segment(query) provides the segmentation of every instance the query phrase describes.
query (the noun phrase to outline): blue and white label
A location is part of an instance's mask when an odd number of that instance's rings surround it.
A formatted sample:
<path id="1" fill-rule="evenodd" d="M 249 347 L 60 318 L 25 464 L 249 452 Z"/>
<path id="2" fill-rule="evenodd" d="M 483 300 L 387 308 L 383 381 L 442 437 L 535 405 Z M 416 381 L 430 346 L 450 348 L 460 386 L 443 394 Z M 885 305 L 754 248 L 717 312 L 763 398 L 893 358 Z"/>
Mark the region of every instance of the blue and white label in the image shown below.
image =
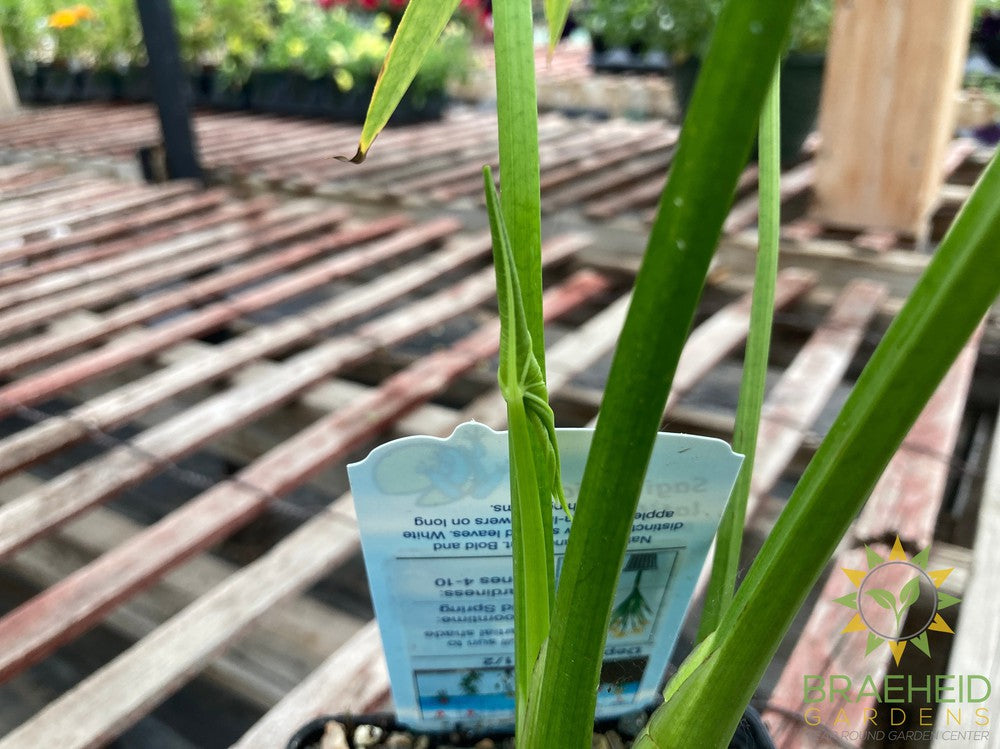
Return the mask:
<path id="1" fill-rule="evenodd" d="M 348 466 L 373 600 L 381 632 L 399 721 L 418 729 L 441 729 L 456 725 L 512 725 L 514 717 L 513 643 L 513 592 L 507 434 L 470 421 L 458 427 L 449 438 L 407 437 L 377 447 L 365 460 Z M 682 434 L 661 434 L 657 437 L 634 521 L 612 613 L 598 698 L 597 717 L 609 719 L 654 703 L 707 553 L 743 459 L 720 440 Z M 557 429 L 564 486 L 571 508 L 575 505 L 593 429 Z M 560 508 L 554 508 L 554 542 L 558 577 L 571 524 Z"/>

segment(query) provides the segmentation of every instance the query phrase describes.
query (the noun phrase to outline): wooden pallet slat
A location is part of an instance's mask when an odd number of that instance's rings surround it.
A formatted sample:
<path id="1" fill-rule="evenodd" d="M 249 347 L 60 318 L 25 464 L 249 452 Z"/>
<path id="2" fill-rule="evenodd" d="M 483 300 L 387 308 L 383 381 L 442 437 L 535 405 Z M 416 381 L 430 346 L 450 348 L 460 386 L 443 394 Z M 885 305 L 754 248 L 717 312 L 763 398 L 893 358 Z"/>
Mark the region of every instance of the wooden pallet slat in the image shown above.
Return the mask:
<path id="1" fill-rule="evenodd" d="M 933 539 L 935 526 L 951 468 L 951 457 L 958 439 L 965 403 L 970 387 L 983 330 L 981 326 L 962 351 L 906 437 L 901 448 L 890 462 L 874 491 L 877 501 L 869 500 L 853 528 L 858 539 L 865 542 L 888 539 L 897 534 L 911 550 L 918 551 L 927 547 Z"/>
<path id="2" fill-rule="evenodd" d="M 762 447 L 755 461 L 747 517 L 752 518 L 761 498 L 776 484 L 844 375 L 863 339 L 865 332 L 887 297 L 887 289 L 882 285 L 865 281 L 854 281 L 847 285 L 823 321 L 768 395 L 761 415 L 758 442 Z"/>
<path id="3" fill-rule="evenodd" d="M 687 393 L 715 366 L 745 340 L 749 329 L 751 294 L 746 294 L 724 307 L 693 330 L 685 344 L 663 412 L 668 415 L 682 397 Z M 775 299 L 775 309 L 781 309 L 799 298 L 815 285 L 817 279 L 814 274 L 793 268 L 780 271 L 776 282 Z M 597 416 L 587 426 L 596 426 Z"/>
<path id="4" fill-rule="evenodd" d="M 296 689 L 291 692 L 233 745 L 232 749 L 270 749 L 287 741 L 295 729 L 318 716 L 340 712 L 358 714 L 372 712 L 389 694 L 389 680 L 377 624 L 373 620 L 346 645 L 331 655 L 329 659 Z"/>
<path id="5" fill-rule="evenodd" d="M 993 685 L 1000 683 L 1000 598 L 995 594 L 996 571 L 1000 563 L 1000 445 L 1000 437 L 995 430 L 988 460 L 979 510 L 970 578 L 964 591 L 947 673 L 956 674 L 981 674 L 987 677 Z M 991 730 L 988 738 L 978 739 L 972 735 L 937 735 L 931 745 L 933 749 L 996 749 L 1000 744 L 1000 734 Z M 994 688 L 991 698 L 985 705 L 993 716 L 998 706 L 998 694 Z M 939 717 L 935 729 L 942 731 L 955 727 Z"/>
<path id="6" fill-rule="evenodd" d="M 328 217 L 316 218 L 308 216 L 290 220 L 280 212 L 271 212 L 257 220 L 227 224 L 216 228 L 177 238 L 163 245 L 147 248 L 150 264 L 144 265 L 141 257 L 123 257 L 126 272 L 113 278 L 60 292 L 22 305 L 6 314 L 0 322 L 0 336 L 8 336 L 41 324 L 57 316 L 82 308 L 109 303 L 155 285 L 176 281 L 223 263 L 237 260 L 260 251 L 269 245 L 313 233 L 333 223 Z M 341 219 L 344 212 L 337 210 Z"/>

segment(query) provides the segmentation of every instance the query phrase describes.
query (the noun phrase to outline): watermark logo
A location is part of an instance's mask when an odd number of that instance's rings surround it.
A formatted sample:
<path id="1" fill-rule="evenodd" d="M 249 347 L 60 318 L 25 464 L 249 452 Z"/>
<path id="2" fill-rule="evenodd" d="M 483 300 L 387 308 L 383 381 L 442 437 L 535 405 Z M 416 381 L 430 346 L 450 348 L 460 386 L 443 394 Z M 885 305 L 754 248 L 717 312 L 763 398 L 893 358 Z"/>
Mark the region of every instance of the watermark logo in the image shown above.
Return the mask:
<path id="1" fill-rule="evenodd" d="M 929 631 L 953 634 L 953 630 L 941 615 L 941 611 L 957 603 L 961 600 L 939 590 L 953 569 L 928 570 L 929 547 L 908 559 L 897 536 L 887 560 L 866 546 L 868 570 L 842 569 L 857 590 L 834 601 L 857 612 L 842 632 L 867 632 L 866 655 L 871 654 L 884 643 L 888 644 L 897 665 L 909 643 L 930 658 Z M 908 612 L 912 610 L 922 612 L 919 616 Z"/>

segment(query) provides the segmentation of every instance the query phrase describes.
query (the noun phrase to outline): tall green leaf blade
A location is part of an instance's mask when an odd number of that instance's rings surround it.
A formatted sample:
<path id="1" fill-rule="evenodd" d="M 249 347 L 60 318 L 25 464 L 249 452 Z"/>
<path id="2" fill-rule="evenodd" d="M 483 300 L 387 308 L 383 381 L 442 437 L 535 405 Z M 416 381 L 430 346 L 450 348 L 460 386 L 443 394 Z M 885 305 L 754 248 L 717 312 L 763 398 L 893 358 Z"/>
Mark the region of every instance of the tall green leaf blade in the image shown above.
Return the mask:
<path id="1" fill-rule="evenodd" d="M 534 47 L 534 30 L 531 0 L 496 0 L 492 3 L 497 101 L 499 157 L 502 200 L 500 208 L 507 230 L 532 350 L 544 383 L 545 351 L 542 306 L 540 174 Z M 554 463 L 548 453 L 536 451 L 537 497 L 545 542 L 545 572 L 549 580 L 555 580 L 551 504 L 551 484 L 547 481 L 550 465 L 558 470 L 558 451 Z M 517 700 L 517 727 L 519 736 L 526 734 L 526 706 L 532 701 L 521 698 Z M 535 661 L 527 662 L 523 653 L 521 662 L 515 664 L 515 671 L 521 670 L 520 682 L 530 676 Z M 534 407 L 543 410 L 548 408 L 547 401 L 541 399 L 545 407 L 536 401 Z M 519 542 L 515 527 L 513 545 L 516 552 Z M 550 609 L 554 599 L 554 585 L 550 585 Z M 515 570 L 515 587 L 519 576 Z"/>
<path id="2" fill-rule="evenodd" d="M 493 15 L 502 211 L 509 234 L 534 353 L 543 375 L 545 371 L 544 329 L 542 323 L 541 236 L 540 184 L 536 85 L 534 47 L 534 32 L 531 0 L 494 0 Z"/>
<path id="3" fill-rule="evenodd" d="M 731 0 L 722 13 L 690 106 L 678 150 L 636 282 L 629 313 L 619 341 L 585 472 L 561 575 L 544 664 L 545 672 L 539 697 L 529 705 L 529 723 L 536 730 L 525 747 L 576 749 L 589 746 L 602 656 L 617 581 L 645 471 L 679 356 L 696 310 L 708 267 L 757 127 L 757 119 L 789 27 L 795 0 Z M 670 746 L 703 746 L 682 740 Z"/>
<path id="4" fill-rule="evenodd" d="M 718 532 L 710 581 L 706 593 L 698 640 L 703 640 L 715 629 L 734 595 L 745 521 L 746 509 L 749 497 L 765 388 L 773 318 L 780 235 L 780 69 L 778 65 L 762 111 L 759 140 L 759 214 L 758 229 L 759 245 L 751 309 L 751 318 L 738 403 L 732 449 L 745 457 Z"/>
<path id="5" fill-rule="evenodd" d="M 438 39 L 459 5 L 460 0 L 410 0 L 395 34 L 379 74 L 364 122 L 357 152 L 352 158 L 338 157 L 342 160 L 357 163 L 363 162 L 374 140 L 386 125 L 418 71 L 426 55 Z"/>
<path id="6" fill-rule="evenodd" d="M 890 459 L 964 345 L 1000 293 L 1000 253 L 995 240 L 1000 231 L 1000 162 L 995 155 L 968 201 L 862 373 L 843 408 L 810 463 L 745 578 L 718 629 L 714 652 L 653 716 L 646 737 L 634 744 L 634 749 L 681 746 L 724 746 L 735 728 L 740 713 L 748 701 L 794 617 Z"/>
<path id="7" fill-rule="evenodd" d="M 551 55 L 561 38 L 569 13 L 572 0 L 545 0 L 544 6 L 549 30 L 549 55 Z"/>
<path id="8" fill-rule="evenodd" d="M 546 386 L 533 351 L 510 241 L 489 167 L 484 167 L 484 185 L 491 230 L 501 328 L 498 379 L 501 391 L 507 404 L 512 526 L 512 541 L 514 584 L 516 719 L 519 731 L 523 733 L 534 668 L 547 635 L 554 587 L 554 571 L 551 561 L 551 496 L 556 495 L 566 507 L 561 481 L 553 414 L 548 402 Z"/>

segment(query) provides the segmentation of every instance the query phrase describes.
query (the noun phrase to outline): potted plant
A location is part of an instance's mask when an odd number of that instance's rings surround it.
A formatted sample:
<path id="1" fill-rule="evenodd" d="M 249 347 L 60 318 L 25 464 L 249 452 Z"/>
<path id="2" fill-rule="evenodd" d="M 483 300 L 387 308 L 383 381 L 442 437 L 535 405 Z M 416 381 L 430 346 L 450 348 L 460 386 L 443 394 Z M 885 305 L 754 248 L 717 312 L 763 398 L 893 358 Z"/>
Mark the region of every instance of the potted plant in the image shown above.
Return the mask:
<path id="1" fill-rule="evenodd" d="M 43 60 L 38 67 L 38 97 L 42 101 L 59 103 L 78 100 L 81 96 L 82 82 L 85 70 L 92 67 L 96 56 L 94 47 L 95 33 L 98 26 L 98 15 L 89 4 L 80 3 L 73 5 L 59 6 L 49 14 L 45 20 L 46 31 L 42 39 Z"/>
<path id="2" fill-rule="evenodd" d="M 274 34 L 272 6 L 265 0 L 174 0 L 174 11 L 181 47 L 181 55 L 190 72 L 191 101 L 194 105 L 227 109 L 243 109 L 249 106 L 248 94 L 245 85 L 252 71 L 262 58 L 263 53 Z"/>
<path id="3" fill-rule="evenodd" d="M 717 1 L 693 2 L 689 0 L 632 0 L 625 2 L 610 0 L 596 0 L 589 4 L 581 19 L 591 36 L 593 50 L 592 66 L 599 71 L 616 72 L 666 72 L 676 63 L 683 63 L 707 37 L 713 17 L 711 3 Z"/>
<path id="4" fill-rule="evenodd" d="M 82 77 L 80 97 L 85 100 L 112 100 L 122 98 L 124 91 L 123 82 L 129 69 L 144 59 L 145 52 L 137 13 L 133 4 L 127 0 L 99 0 L 93 4 L 95 17 L 91 35 L 91 44 L 93 51 L 92 63 Z"/>
<path id="5" fill-rule="evenodd" d="M 972 33 L 972 41 L 983 53 L 994 66 L 1000 67 L 1000 2 L 996 0 L 975 0 Z"/>
<path id="6" fill-rule="evenodd" d="M 553 497 L 561 497 L 559 449 L 546 399 L 541 315 L 539 162 L 532 65 L 534 56 L 530 3 L 513 1 L 495 6 L 495 29 L 504 46 L 497 56 L 498 107 L 503 203 L 498 201 L 491 175 L 485 176 L 503 327 L 499 381 L 508 404 L 514 558 L 516 723 L 518 749 L 590 746 L 603 653 L 632 523 L 674 372 L 739 178 L 754 138 L 761 109 L 761 242 L 756 280 L 752 334 L 758 341 L 750 366 L 766 365 L 767 289 L 776 267 L 778 190 L 777 88 L 773 83 L 795 9 L 793 0 L 769 3 L 729 0 L 721 12 L 660 203 L 616 352 L 576 502 L 558 589 L 554 589 L 550 534 L 545 532 Z M 633 742 L 633 749 L 724 746 L 732 739 L 746 705 L 797 612 L 893 454 L 970 335 L 1000 293 L 993 239 L 1000 226 L 1000 160 L 994 158 L 908 299 L 880 343 L 739 587 L 735 585 L 742 521 L 737 489 L 717 541 L 712 601 L 701 640 L 665 688 L 663 702 Z M 362 162 L 455 6 L 432 0 L 414 0 L 403 18 L 362 132 L 354 162 Z M 742 403 L 758 402 L 764 377 L 746 387 L 737 420 L 755 435 L 753 410 Z M 549 6 L 551 38 L 558 39 L 569 3 Z"/>
<path id="7" fill-rule="evenodd" d="M 487 734 L 467 731 L 460 729 L 433 733 L 415 732 L 399 722 L 391 713 L 365 716 L 335 715 L 318 717 L 299 728 L 289 740 L 285 749 L 361 749 L 372 746 L 405 747 L 423 746 L 427 749 L 478 749 L 491 745 L 483 741 L 512 740 L 512 732 L 491 731 Z M 616 721 L 600 721 L 595 724 L 593 746 L 608 749 L 633 741 L 648 719 L 648 713 L 635 713 Z M 733 749 L 761 749 L 770 745 L 767 729 L 756 710 L 749 708 L 740 723 L 731 745 Z M 416 744 L 418 740 L 427 741 L 423 744 Z"/>
<path id="8" fill-rule="evenodd" d="M 832 0 L 805 0 L 798 7 L 794 17 L 786 54 L 782 66 L 781 116 L 782 162 L 792 161 L 799 156 L 803 143 L 814 127 L 819 108 L 826 48 L 833 9 Z M 673 77 L 675 93 L 680 111 L 685 112 L 699 71 L 702 52 L 707 43 L 719 9 L 719 4 L 700 3 L 695 0 L 681 0 L 676 17 L 684 42 L 675 58 Z M 705 10 L 711 14 L 706 23 Z"/>
<path id="9" fill-rule="evenodd" d="M 351 12 L 343 4 L 325 8 L 314 2 L 288 2 L 278 5 L 279 21 L 265 51 L 259 68 L 249 76 L 250 106 L 260 111 L 323 117 L 358 122 L 363 120 L 381 63 L 388 49 L 392 20 L 387 13 L 375 13 L 364 16 Z M 394 121 L 398 123 L 415 122 L 439 117 L 443 110 L 448 82 L 468 70 L 471 63 L 470 35 L 460 24 L 454 23 L 446 29 L 439 42 L 429 51 L 427 61 L 401 105 Z"/>

